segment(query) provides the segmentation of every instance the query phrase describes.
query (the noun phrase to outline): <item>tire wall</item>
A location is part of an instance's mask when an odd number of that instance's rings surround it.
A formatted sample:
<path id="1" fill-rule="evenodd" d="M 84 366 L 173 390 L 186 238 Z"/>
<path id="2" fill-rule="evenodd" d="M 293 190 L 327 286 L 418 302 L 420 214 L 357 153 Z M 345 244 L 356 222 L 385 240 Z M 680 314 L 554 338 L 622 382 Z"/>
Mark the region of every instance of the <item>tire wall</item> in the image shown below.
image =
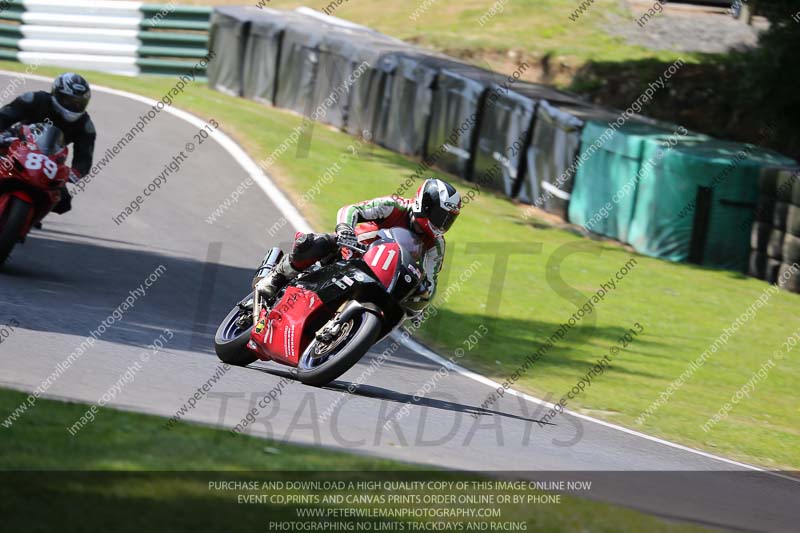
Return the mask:
<path id="1" fill-rule="evenodd" d="M 793 265 L 800 266 L 800 170 L 796 167 L 766 167 L 761 170 L 758 180 L 758 197 L 753 216 L 753 223 L 750 227 L 750 253 L 747 271 L 749 275 L 775 284 L 781 276 L 786 278 L 781 287 L 792 292 L 800 293 L 800 272 L 791 273 Z"/>
<path id="2" fill-rule="evenodd" d="M 426 61 L 427 57 L 400 53 L 397 59 L 397 66 L 386 88 L 386 97 L 383 102 L 384 109 L 381 114 L 382 126 L 379 130 L 380 134 L 375 140 L 379 144 L 393 151 L 407 155 L 421 156 L 425 148 L 433 100 L 434 84 L 438 71 L 437 66 Z"/>
<path id="3" fill-rule="evenodd" d="M 630 121 L 617 129 L 610 129 L 607 121 L 592 119 L 585 126 L 581 140 L 581 163 L 578 167 L 569 206 L 569 221 L 593 232 L 628 243 L 628 233 L 633 219 L 635 204 L 645 161 L 645 141 L 662 138 L 670 133 L 661 127 L 641 122 Z"/>

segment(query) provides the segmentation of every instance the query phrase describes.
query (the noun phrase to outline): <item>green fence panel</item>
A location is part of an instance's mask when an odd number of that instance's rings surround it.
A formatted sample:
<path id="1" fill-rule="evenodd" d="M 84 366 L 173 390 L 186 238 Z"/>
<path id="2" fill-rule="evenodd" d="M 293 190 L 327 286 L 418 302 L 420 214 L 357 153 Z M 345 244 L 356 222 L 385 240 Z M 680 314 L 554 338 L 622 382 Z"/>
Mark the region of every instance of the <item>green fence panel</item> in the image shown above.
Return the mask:
<path id="1" fill-rule="evenodd" d="M 140 26 L 141 30 L 137 36 L 143 44 L 139 47 L 137 64 L 143 73 L 149 74 L 177 76 L 190 73 L 197 67 L 199 59 L 207 56 L 210 24 L 211 8 L 203 6 L 177 6 L 173 4 L 145 4 L 140 9 L 144 16 Z M 203 75 L 200 79 L 206 79 Z"/>
<path id="2" fill-rule="evenodd" d="M 206 49 L 208 44 L 209 39 L 207 34 L 197 33 L 185 33 L 161 31 L 142 31 L 137 35 L 144 45 L 165 46 L 172 46 L 193 47 Z"/>
<path id="3" fill-rule="evenodd" d="M 194 74 L 194 81 L 206 81 L 207 77 L 203 74 L 199 75 L 195 69 L 196 63 L 193 61 L 183 61 L 170 59 L 154 58 L 138 58 L 137 63 L 142 73 L 147 74 L 173 76 L 191 75 Z"/>
<path id="4" fill-rule="evenodd" d="M 141 29 L 179 30 L 210 31 L 210 16 L 212 8 L 203 6 L 177 6 L 173 4 L 144 4 L 140 9 L 144 16 L 140 25 Z"/>

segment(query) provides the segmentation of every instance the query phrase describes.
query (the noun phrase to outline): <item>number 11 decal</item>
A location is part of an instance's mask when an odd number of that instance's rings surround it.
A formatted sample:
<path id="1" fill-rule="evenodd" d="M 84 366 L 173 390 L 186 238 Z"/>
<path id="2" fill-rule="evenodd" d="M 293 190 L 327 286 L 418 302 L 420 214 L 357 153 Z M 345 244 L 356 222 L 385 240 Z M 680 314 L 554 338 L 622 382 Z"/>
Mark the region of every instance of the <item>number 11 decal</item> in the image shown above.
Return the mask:
<path id="1" fill-rule="evenodd" d="M 397 253 L 396 250 L 390 250 L 386 259 L 382 267 L 382 270 L 387 271 Z M 385 245 L 379 245 L 376 253 L 371 263 L 373 267 L 377 266 L 383 253 L 385 250 Z"/>

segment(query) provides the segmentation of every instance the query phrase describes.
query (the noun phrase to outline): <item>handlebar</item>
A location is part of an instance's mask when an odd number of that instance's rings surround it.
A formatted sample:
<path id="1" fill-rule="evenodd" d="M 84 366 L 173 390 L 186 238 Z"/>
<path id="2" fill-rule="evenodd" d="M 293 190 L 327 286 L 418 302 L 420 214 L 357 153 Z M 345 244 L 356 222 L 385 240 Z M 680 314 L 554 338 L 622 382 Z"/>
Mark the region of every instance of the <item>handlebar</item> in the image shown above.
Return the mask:
<path id="1" fill-rule="evenodd" d="M 367 251 L 367 247 L 362 246 L 360 245 L 356 246 L 345 243 L 338 243 L 341 249 L 342 248 L 346 248 L 358 253 L 363 254 Z"/>

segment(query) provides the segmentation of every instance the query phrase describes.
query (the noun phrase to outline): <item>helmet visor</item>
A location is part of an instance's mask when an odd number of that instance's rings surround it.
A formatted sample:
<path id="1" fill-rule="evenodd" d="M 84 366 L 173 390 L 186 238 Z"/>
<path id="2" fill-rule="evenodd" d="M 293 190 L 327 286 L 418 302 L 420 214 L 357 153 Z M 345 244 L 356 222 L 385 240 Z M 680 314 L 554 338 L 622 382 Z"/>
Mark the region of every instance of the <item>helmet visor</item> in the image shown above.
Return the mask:
<path id="1" fill-rule="evenodd" d="M 457 217 L 459 213 L 447 211 L 441 208 L 434 208 L 428 217 L 430 223 L 435 229 L 442 233 L 446 232 L 450 229 Z"/>
<path id="2" fill-rule="evenodd" d="M 88 94 L 80 96 L 70 95 L 61 93 L 57 93 L 56 98 L 59 104 L 70 112 L 79 113 L 85 112 L 88 105 L 89 99 Z"/>

